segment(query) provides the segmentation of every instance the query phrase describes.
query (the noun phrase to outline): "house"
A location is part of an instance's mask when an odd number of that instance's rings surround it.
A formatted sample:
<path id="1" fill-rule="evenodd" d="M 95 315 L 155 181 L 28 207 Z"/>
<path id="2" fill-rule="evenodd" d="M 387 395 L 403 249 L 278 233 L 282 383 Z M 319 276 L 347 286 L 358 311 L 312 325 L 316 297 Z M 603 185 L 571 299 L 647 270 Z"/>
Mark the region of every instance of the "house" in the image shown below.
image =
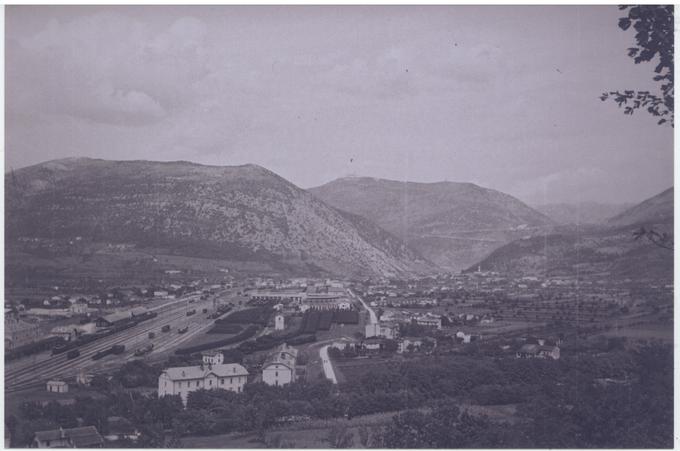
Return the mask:
<path id="1" fill-rule="evenodd" d="M 284 343 L 275 350 L 266 360 L 262 367 L 262 379 L 265 384 L 276 386 L 282 386 L 295 381 L 296 377 L 296 363 L 298 350 L 292 347 L 288 346 Z"/>
<path id="2" fill-rule="evenodd" d="M 219 365 L 223 364 L 224 360 L 224 356 L 222 352 L 214 351 L 210 351 L 202 353 L 202 360 L 205 365 Z"/>
<path id="3" fill-rule="evenodd" d="M 557 361 L 560 357 L 560 348 L 557 346 L 549 346 L 538 344 L 525 344 L 518 350 L 516 354 L 516 358 L 541 358 L 545 359 L 550 358 Z"/>
<path id="4" fill-rule="evenodd" d="M 87 314 L 89 310 L 88 304 L 86 300 L 83 298 L 79 298 L 79 299 L 72 303 L 72 304 L 69 308 L 70 312 L 75 315 L 82 314 Z"/>
<path id="5" fill-rule="evenodd" d="M 223 389 L 238 392 L 242 392 L 247 380 L 248 372 L 242 365 L 231 363 L 229 364 L 206 365 L 183 367 L 174 367 L 165 369 L 159 377 L 158 396 L 161 397 L 168 395 L 179 395 L 186 406 L 189 393 L 195 391 L 202 389 Z"/>
<path id="6" fill-rule="evenodd" d="M 372 352 L 379 352 L 383 348 L 384 344 L 384 339 L 377 337 L 372 337 L 363 341 L 362 346 L 364 350 Z"/>
<path id="7" fill-rule="evenodd" d="M 139 438 L 140 434 L 139 430 L 127 419 L 119 416 L 112 416 L 107 418 L 108 428 L 108 432 L 103 436 L 107 441 L 128 440 L 135 441 Z"/>
<path id="8" fill-rule="evenodd" d="M 418 325 L 440 329 L 442 328 L 442 323 L 441 316 L 433 314 L 428 312 L 427 314 L 416 317 L 415 320 Z"/>
<path id="9" fill-rule="evenodd" d="M 399 341 L 397 351 L 399 353 L 409 352 L 413 350 L 419 349 L 423 344 L 423 340 L 418 338 L 414 338 L 410 337 L 411 338 L 404 338 Z"/>
<path id="10" fill-rule="evenodd" d="M 59 393 L 67 393 L 68 391 L 68 385 L 66 382 L 58 380 L 51 380 L 46 383 L 46 388 L 48 392 Z"/>
<path id="11" fill-rule="evenodd" d="M 461 331 L 458 331 L 455 336 L 459 339 L 464 343 L 470 343 L 471 339 L 471 335 Z"/>
<path id="12" fill-rule="evenodd" d="M 398 325 L 394 324 L 378 323 L 373 324 L 369 324 L 365 326 L 365 338 L 380 337 L 390 339 L 396 339 L 398 336 Z"/>
<path id="13" fill-rule="evenodd" d="M 75 326 L 56 326 L 51 330 L 50 335 L 57 337 L 62 337 L 65 341 L 69 341 L 77 337 L 78 331 Z"/>
<path id="14" fill-rule="evenodd" d="M 103 446 L 104 441 L 95 426 L 86 426 L 77 428 L 65 429 L 59 428 L 59 429 L 44 431 L 36 431 L 35 434 L 32 447 L 41 448 L 99 448 Z"/>

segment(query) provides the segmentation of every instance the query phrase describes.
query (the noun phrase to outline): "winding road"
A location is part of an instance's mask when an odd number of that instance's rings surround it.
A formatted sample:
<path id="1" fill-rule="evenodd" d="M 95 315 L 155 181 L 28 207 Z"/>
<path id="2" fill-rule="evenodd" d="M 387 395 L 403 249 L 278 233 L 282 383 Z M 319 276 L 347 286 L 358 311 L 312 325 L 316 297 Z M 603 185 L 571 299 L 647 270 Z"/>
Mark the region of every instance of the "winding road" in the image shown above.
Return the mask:
<path id="1" fill-rule="evenodd" d="M 330 380 L 335 384 L 337 384 L 337 380 L 333 366 L 328 354 L 328 349 L 331 345 L 324 345 L 319 350 L 319 354 L 322 364 L 324 372 L 326 378 Z M 350 296 L 358 300 L 369 313 L 369 317 L 370 324 L 378 324 L 378 319 L 376 313 L 361 297 L 357 295 L 350 289 L 347 290 Z"/>
<path id="2" fill-rule="evenodd" d="M 326 345 L 321 347 L 319 353 L 322 363 L 324 372 L 327 379 L 332 380 L 333 384 L 337 384 L 337 379 L 331 362 L 328 353 L 328 349 L 330 345 Z"/>

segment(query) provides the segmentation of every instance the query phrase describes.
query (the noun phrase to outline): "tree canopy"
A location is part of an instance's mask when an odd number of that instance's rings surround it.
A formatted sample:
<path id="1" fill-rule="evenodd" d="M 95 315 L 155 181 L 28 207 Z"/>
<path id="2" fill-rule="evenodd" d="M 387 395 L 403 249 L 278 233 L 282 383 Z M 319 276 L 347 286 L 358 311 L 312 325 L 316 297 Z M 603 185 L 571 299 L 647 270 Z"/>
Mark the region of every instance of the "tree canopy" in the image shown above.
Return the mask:
<path id="1" fill-rule="evenodd" d="M 649 113 L 658 118 L 658 124 L 668 124 L 674 127 L 674 5 L 641 5 L 635 6 L 623 5 L 618 8 L 627 11 L 628 15 L 619 19 L 618 26 L 625 31 L 632 27 L 636 31 L 635 38 L 636 45 L 628 49 L 628 55 L 637 64 L 654 60 L 655 64 L 653 80 L 660 84 L 660 92 L 655 94 L 644 90 L 619 90 L 602 93 L 601 100 L 613 99 L 619 106 L 624 108 L 624 114 L 632 115 L 637 109 L 643 108 Z"/>

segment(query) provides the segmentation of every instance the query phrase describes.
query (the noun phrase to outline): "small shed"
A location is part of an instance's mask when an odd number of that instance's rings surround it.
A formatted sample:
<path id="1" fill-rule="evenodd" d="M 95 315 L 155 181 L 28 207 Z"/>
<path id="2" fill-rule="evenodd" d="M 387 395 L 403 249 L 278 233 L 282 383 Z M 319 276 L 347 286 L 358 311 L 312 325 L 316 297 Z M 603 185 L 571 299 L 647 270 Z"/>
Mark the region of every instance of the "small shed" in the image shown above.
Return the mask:
<path id="1" fill-rule="evenodd" d="M 46 383 L 46 388 L 48 392 L 59 393 L 67 393 L 68 391 L 68 385 L 66 382 L 58 380 L 51 380 Z"/>

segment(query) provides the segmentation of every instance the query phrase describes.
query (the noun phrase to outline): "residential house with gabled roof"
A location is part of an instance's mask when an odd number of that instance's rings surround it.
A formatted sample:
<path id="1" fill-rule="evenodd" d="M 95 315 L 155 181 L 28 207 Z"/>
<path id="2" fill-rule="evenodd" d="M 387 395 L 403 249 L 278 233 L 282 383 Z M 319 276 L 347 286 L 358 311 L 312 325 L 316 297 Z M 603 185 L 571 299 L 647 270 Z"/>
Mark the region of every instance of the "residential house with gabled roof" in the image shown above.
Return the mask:
<path id="1" fill-rule="evenodd" d="M 275 350 L 267 359 L 263 365 L 262 370 L 262 379 L 265 384 L 276 386 L 282 386 L 296 381 L 296 363 L 298 354 L 298 350 L 284 343 Z"/>
<path id="2" fill-rule="evenodd" d="M 94 426 L 81 427 L 66 429 L 59 428 L 59 429 L 44 431 L 36 431 L 34 436 L 33 447 L 40 448 L 99 448 L 103 446 L 104 441 L 102 437 Z"/>
<path id="3" fill-rule="evenodd" d="M 247 380 L 249 373 L 242 365 L 233 363 L 228 364 L 208 365 L 202 364 L 198 366 L 178 367 L 166 368 L 159 377 L 158 396 L 162 397 L 168 395 L 179 395 L 186 406 L 189 393 L 202 389 L 222 389 L 237 392 L 242 392 Z"/>

